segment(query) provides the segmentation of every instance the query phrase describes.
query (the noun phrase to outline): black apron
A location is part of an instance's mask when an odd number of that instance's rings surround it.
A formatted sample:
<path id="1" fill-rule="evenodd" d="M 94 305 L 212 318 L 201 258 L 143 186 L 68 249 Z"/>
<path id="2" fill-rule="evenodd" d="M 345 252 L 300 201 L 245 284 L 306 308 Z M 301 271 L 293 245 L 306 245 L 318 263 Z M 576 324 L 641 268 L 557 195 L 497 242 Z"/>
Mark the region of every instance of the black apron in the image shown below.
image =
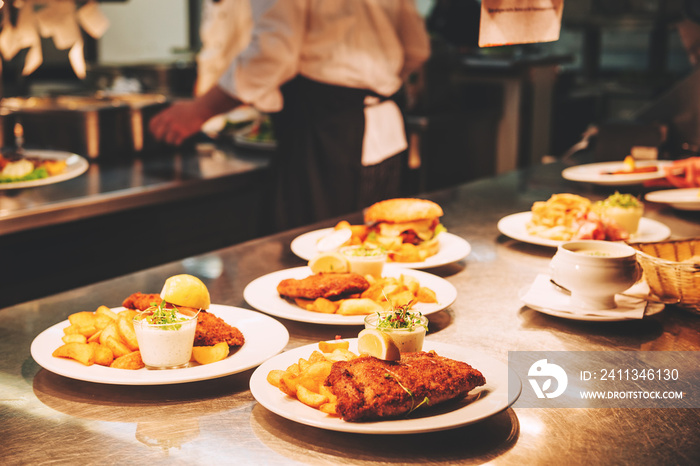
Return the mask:
<path id="1" fill-rule="evenodd" d="M 272 163 L 273 189 L 272 198 L 275 221 L 274 230 L 283 230 L 360 210 L 377 201 L 398 196 L 400 181 L 400 162 L 398 157 L 392 157 L 375 166 L 363 167 L 361 161 L 365 121 L 364 115 L 365 97 L 372 94 L 366 90 L 325 84 L 299 76 L 281 86 L 284 103 L 283 110 L 271 116 L 278 145 L 277 153 Z"/>

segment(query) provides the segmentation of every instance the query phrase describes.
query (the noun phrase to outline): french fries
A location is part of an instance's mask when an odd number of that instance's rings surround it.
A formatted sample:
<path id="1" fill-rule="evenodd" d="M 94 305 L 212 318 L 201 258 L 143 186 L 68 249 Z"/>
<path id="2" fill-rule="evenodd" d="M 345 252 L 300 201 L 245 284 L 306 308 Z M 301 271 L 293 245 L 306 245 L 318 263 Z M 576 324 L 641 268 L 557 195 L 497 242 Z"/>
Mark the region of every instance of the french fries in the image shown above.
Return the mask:
<path id="1" fill-rule="evenodd" d="M 268 373 L 267 378 L 268 383 L 278 388 L 287 395 L 297 399 L 304 404 L 330 415 L 336 415 L 337 398 L 328 387 L 324 386 L 324 382 L 330 373 L 333 362 L 352 359 L 358 356 L 348 350 L 348 342 L 342 341 L 327 342 L 323 341 L 318 343 L 320 351 L 315 351 L 306 359 L 301 358 L 298 362 L 291 365 L 284 370 L 273 370 Z"/>
<path id="2" fill-rule="evenodd" d="M 95 312 L 83 311 L 71 314 L 68 318 L 70 325 L 64 328 L 63 345 L 57 348 L 53 353 L 54 357 L 72 359 L 88 366 L 95 364 L 118 368 L 135 370 L 144 367 L 133 327 L 133 318 L 137 311 L 127 310 L 116 313 L 105 306 L 100 306 Z"/>
<path id="3" fill-rule="evenodd" d="M 344 299 L 333 301 L 325 298 L 309 299 L 295 298 L 294 301 L 296 305 L 308 311 L 349 316 L 358 315 L 367 315 L 379 312 L 386 311 L 413 303 L 438 303 L 435 291 L 429 288 L 421 286 L 419 280 L 412 276 L 402 274 L 398 277 L 385 277 L 377 278 L 371 275 L 365 277 L 370 283 L 370 287 L 358 297 Z"/>

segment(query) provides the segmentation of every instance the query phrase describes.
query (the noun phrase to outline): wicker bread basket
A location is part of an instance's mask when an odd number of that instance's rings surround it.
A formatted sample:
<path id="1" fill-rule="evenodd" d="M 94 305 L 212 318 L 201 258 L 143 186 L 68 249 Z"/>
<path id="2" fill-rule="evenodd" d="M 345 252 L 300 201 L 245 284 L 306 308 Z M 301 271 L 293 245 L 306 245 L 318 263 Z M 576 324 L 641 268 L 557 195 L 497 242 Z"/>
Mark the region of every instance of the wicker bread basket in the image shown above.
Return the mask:
<path id="1" fill-rule="evenodd" d="M 678 306 L 696 313 L 700 313 L 700 239 L 667 241 L 652 243 L 636 243 L 630 245 L 639 251 L 637 256 L 644 273 L 643 278 L 649 286 L 653 298 L 657 299 L 662 302 L 677 304 Z"/>

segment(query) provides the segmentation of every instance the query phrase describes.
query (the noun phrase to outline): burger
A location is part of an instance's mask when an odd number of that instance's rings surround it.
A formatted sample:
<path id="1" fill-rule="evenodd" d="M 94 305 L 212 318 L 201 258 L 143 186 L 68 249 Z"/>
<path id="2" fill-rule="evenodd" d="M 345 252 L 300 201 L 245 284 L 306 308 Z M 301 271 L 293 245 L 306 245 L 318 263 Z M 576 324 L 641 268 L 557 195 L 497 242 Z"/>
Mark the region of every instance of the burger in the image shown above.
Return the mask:
<path id="1" fill-rule="evenodd" d="M 429 200 L 410 198 L 398 198 L 378 202 L 366 209 L 364 217 L 365 223 L 370 228 L 366 241 L 385 248 L 388 252 L 391 260 L 397 262 L 420 262 L 437 253 L 439 249 L 438 234 L 446 230 L 439 220 L 443 213 L 442 208 L 437 204 Z"/>

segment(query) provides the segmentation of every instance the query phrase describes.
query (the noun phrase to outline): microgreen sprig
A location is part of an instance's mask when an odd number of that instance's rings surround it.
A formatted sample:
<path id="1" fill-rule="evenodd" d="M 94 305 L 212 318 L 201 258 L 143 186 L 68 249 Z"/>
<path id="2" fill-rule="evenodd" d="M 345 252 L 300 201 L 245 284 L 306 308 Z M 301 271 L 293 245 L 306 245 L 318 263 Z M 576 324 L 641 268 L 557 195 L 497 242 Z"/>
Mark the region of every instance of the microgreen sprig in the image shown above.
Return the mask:
<path id="1" fill-rule="evenodd" d="M 422 326 L 428 331 L 427 325 L 422 322 L 422 313 L 416 311 L 412 311 L 411 308 L 415 301 L 412 301 L 405 305 L 396 307 L 392 306 L 392 310 L 384 314 L 378 312 L 377 329 L 407 329 L 411 331 L 417 326 Z"/>
<path id="2" fill-rule="evenodd" d="M 406 414 L 407 416 L 424 404 L 430 405 L 430 400 L 426 395 L 421 402 L 416 405 L 415 402 L 415 397 L 413 392 L 402 384 L 393 374 L 388 372 L 384 374 L 384 378 L 393 380 L 410 396 L 411 400 L 411 406 L 410 410 Z"/>
<path id="3" fill-rule="evenodd" d="M 166 325 L 162 329 L 173 330 L 177 330 L 181 328 L 181 324 L 177 323 L 188 320 L 187 318 L 179 316 L 177 307 L 167 308 L 165 300 L 163 300 L 159 303 L 151 303 L 151 306 L 141 313 L 140 319 L 145 320 L 150 324 L 155 325 Z"/>

